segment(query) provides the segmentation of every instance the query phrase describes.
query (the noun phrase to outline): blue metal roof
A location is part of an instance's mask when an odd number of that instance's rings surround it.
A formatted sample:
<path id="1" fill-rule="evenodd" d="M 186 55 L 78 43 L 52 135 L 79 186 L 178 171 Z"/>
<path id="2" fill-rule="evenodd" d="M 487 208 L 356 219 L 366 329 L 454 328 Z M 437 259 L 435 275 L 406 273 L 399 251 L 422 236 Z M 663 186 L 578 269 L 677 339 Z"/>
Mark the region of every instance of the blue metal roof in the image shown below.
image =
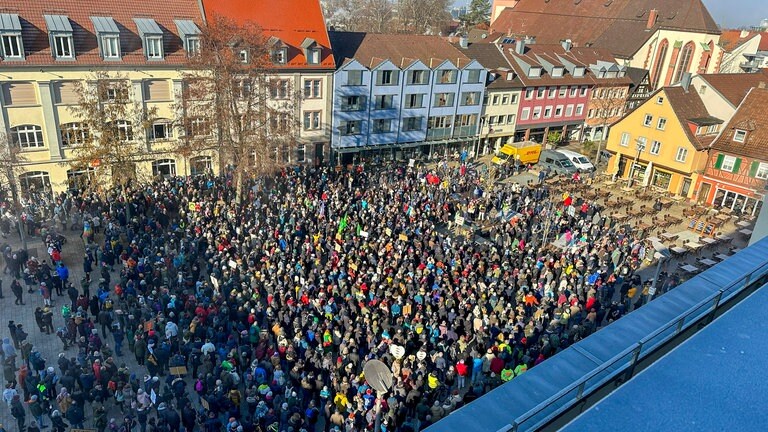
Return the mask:
<path id="1" fill-rule="evenodd" d="M 73 31 L 71 24 L 68 17 L 64 15 L 44 15 L 45 22 L 49 32 L 72 33 Z"/>
<path id="2" fill-rule="evenodd" d="M 103 17 L 91 16 L 90 18 L 94 26 L 95 32 L 98 34 L 106 34 L 119 33 L 119 29 L 117 25 L 112 17 Z"/>
<path id="3" fill-rule="evenodd" d="M 18 14 L 8 13 L 0 13 L 0 30 L 4 31 L 13 32 L 21 32 L 21 27 L 20 20 Z"/>
<path id="4" fill-rule="evenodd" d="M 615 365 L 589 379 L 585 388 L 586 392 L 600 385 L 602 380 L 614 370 L 630 363 L 632 350 L 642 341 L 641 358 L 675 332 L 676 326 L 667 327 L 695 308 L 699 308 L 686 320 L 686 324 L 711 311 L 704 306 L 711 305 L 710 299 L 723 289 L 723 301 L 744 285 L 743 278 L 748 274 L 756 272 L 755 278 L 768 273 L 768 237 L 682 284 L 673 290 L 561 352 L 520 376 L 456 411 L 443 420 L 428 428 L 428 432 L 446 432 L 459 430 L 463 432 L 508 430 L 514 421 L 550 399 L 562 394 L 581 378 L 592 373 L 604 364 L 613 361 Z M 526 430 L 555 411 L 560 406 L 550 402 L 547 412 L 529 419 L 518 430 Z"/>
<path id="5" fill-rule="evenodd" d="M 765 310 L 768 303 L 768 284 L 764 286 L 628 382 L 575 419 L 562 430 L 567 431 L 609 430 L 656 431 L 723 431 L 727 430 L 752 431 L 765 430 L 768 423 L 768 412 L 762 408 L 768 405 L 768 394 L 761 376 L 764 371 L 764 359 L 768 357 L 768 321 Z"/>

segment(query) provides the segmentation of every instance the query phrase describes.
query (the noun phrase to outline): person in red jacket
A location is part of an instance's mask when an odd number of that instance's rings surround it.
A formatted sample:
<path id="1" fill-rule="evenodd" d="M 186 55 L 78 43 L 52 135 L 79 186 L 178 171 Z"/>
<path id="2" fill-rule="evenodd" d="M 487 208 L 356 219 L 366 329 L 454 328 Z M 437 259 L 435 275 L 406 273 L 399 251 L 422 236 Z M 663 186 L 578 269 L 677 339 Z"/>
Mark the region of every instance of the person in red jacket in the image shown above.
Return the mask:
<path id="1" fill-rule="evenodd" d="M 468 368 L 463 359 L 456 364 L 456 369 L 458 377 L 458 387 L 463 388 L 465 384 L 465 380 L 468 373 Z"/>
<path id="2" fill-rule="evenodd" d="M 498 355 L 491 360 L 490 365 L 490 371 L 500 376 L 503 369 L 504 369 L 505 363 Z"/>

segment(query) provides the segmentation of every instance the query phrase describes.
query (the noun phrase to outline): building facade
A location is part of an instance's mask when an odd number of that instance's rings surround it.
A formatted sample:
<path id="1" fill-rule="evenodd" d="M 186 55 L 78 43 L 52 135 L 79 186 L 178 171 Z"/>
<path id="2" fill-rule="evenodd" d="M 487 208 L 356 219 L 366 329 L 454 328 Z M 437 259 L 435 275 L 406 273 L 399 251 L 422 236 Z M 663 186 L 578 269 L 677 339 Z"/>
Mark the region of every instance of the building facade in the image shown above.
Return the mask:
<path id="1" fill-rule="evenodd" d="M 744 30 L 724 30 L 720 39 L 720 45 L 724 52 L 723 58 L 720 68 L 720 73 L 754 73 L 761 69 L 768 67 L 768 33 Z"/>
<path id="2" fill-rule="evenodd" d="M 334 74 L 332 140 L 333 150 L 338 153 L 339 160 L 345 163 L 357 157 L 384 159 L 410 157 L 420 154 L 451 154 L 462 151 L 471 151 L 478 131 L 486 80 L 486 70 L 478 62 L 470 59 L 459 49 L 436 36 L 390 35 L 343 32 L 330 32 L 331 39 L 338 67 Z"/>

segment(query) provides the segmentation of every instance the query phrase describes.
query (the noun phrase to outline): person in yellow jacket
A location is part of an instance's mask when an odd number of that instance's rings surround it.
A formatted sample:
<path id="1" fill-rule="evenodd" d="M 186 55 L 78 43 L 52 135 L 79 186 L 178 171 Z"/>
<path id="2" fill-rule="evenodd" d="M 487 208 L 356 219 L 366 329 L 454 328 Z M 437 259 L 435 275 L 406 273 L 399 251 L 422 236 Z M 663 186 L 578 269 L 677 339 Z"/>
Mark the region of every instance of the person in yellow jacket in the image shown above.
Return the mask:
<path id="1" fill-rule="evenodd" d="M 502 381 L 503 382 L 507 382 L 514 378 L 515 374 L 513 369 L 508 364 L 501 372 L 500 377 Z"/>

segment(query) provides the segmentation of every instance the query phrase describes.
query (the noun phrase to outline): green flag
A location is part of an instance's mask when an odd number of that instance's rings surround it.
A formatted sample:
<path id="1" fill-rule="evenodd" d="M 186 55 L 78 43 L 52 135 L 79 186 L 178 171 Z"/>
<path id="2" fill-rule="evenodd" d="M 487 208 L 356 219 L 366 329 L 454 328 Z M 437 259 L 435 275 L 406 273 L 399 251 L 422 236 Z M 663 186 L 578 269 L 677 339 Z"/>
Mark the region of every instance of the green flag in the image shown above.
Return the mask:
<path id="1" fill-rule="evenodd" d="M 341 233 L 347 226 L 347 214 L 344 214 L 346 215 L 342 218 L 340 220 L 338 228 L 338 233 Z"/>

